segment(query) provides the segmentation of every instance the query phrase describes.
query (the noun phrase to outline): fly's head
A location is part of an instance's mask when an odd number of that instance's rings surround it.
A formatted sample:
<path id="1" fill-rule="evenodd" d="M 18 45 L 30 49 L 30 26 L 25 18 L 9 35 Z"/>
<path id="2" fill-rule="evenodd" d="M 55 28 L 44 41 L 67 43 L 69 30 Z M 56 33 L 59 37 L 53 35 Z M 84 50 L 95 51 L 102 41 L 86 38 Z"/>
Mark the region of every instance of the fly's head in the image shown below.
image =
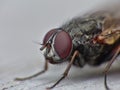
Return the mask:
<path id="1" fill-rule="evenodd" d="M 50 63 L 55 64 L 60 63 L 64 61 L 70 56 L 72 49 L 72 40 L 69 34 L 63 30 L 61 29 L 53 29 L 48 32 L 47 33 L 44 38 L 43 41 L 42 47 L 40 49 L 43 53 L 46 60 L 48 60 Z"/>

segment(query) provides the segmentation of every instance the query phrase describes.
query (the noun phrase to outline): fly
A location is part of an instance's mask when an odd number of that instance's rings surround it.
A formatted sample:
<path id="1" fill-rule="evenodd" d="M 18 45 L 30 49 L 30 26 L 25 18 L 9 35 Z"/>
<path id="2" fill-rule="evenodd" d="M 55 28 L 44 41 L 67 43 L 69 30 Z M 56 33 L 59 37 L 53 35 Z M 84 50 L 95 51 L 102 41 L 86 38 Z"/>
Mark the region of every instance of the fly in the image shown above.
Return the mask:
<path id="1" fill-rule="evenodd" d="M 64 72 L 63 71 L 63 76 L 54 84 L 50 87 L 48 87 L 49 89 L 53 88 L 58 84 L 67 76 L 72 65 L 74 65 L 81 68 L 85 66 L 87 64 L 91 66 L 99 66 L 104 63 L 108 63 L 104 71 L 104 84 L 106 89 L 108 90 L 109 88 L 107 84 L 107 75 L 110 68 L 112 64 L 115 60 L 118 55 L 119 57 L 120 51 L 120 17 L 117 17 L 113 14 L 115 13 L 100 11 L 92 14 L 79 17 L 76 17 L 64 24 L 57 28 L 51 29 L 53 30 L 48 31 L 43 40 L 43 43 L 41 48 L 39 49 L 44 52 L 45 62 L 44 69 L 41 71 L 31 76 L 23 78 L 17 78 L 14 80 L 25 80 L 30 79 L 39 75 L 42 74 L 48 70 L 48 63 L 55 64 L 59 64 L 68 61 L 68 64 Z"/>

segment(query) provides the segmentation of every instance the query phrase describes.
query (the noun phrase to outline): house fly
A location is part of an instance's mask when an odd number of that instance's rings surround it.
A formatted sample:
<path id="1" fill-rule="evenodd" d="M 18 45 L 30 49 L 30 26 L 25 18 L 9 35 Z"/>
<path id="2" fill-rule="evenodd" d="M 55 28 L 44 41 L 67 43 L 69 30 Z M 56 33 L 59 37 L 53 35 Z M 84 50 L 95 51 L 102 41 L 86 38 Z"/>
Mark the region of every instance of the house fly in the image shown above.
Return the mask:
<path id="1" fill-rule="evenodd" d="M 120 17 L 116 16 L 114 13 L 105 11 L 99 11 L 91 14 L 78 17 L 76 17 L 74 18 L 62 25 L 57 28 L 52 29 L 49 31 L 48 31 L 43 40 L 42 47 L 39 49 L 42 51 L 45 58 L 45 63 L 43 71 L 41 71 L 31 76 L 23 78 L 17 78 L 14 80 L 23 80 L 30 79 L 44 73 L 44 72 L 48 70 L 48 63 L 55 64 L 59 64 L 68 61 L 68 64 L 64 72 L 62 77 L 50 87 L 48 87 L 49 89 L 53 88 L 67 76 L 72 65 L 78 66 L 78 67 L 82 68 L 87 64 L 91 66 L 99 66 L 104 63 L 107 63 L 107 65 L 105 69 L 104 70 L 104 84 L 106 89 L 108 90 L 109 88 L 107 84 L 107 75 L 110 68 L 112 64 L 115 60 L 118 55 L 119 57 L 120 51 Z"/>

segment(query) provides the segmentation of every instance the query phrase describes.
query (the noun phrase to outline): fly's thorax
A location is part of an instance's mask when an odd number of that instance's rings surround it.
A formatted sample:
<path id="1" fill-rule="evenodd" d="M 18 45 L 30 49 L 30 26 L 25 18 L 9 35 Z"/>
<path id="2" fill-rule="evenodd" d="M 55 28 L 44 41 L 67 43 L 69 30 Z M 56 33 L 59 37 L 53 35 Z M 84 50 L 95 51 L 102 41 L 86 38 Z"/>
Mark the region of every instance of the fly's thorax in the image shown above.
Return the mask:
<path id="1" fill-rule="evenodd" d="M 100 15 L 95 14 L 91 15 L 81 18 L 80 17 L 74 18 L 65 24 L 60 27 L 62 28 L 67 32 L 68 32 L 72 39 L 72 41 L 74 48 L 75 48 L 82 44 L 83 45 L 91 43 L 92 39 L 101 33 L 103 29 L 103 25 L 104 25 L 106 19 L 109 15 L 108 16 L 105 14 L 101 15 L 103 14 Z"/>

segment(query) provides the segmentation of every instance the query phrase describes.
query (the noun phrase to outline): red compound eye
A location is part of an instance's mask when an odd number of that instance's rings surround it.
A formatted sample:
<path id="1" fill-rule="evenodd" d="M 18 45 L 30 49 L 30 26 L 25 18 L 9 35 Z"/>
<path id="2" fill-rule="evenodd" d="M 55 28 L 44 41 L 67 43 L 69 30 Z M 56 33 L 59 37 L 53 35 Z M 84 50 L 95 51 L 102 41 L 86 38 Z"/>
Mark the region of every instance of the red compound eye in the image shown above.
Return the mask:
<path id="1" fill-rule="evenodd" d="M 59 57 L 63 59 L 67 58 L 70 54 L 72 49 L 72 42 L 71 38 L 68 33 L 64 31 L 61 31 L 57 33 L 54 43 L 54 47 L 56 52 L 59 56 Z"/>
<path id="2" fill-rule="evenodd" d="M 55 28 L 54 30 L 50 30 L 45 36 L 43 40 L 43 41 L 44 46 L 49 39 L 56 31 Z"/>

